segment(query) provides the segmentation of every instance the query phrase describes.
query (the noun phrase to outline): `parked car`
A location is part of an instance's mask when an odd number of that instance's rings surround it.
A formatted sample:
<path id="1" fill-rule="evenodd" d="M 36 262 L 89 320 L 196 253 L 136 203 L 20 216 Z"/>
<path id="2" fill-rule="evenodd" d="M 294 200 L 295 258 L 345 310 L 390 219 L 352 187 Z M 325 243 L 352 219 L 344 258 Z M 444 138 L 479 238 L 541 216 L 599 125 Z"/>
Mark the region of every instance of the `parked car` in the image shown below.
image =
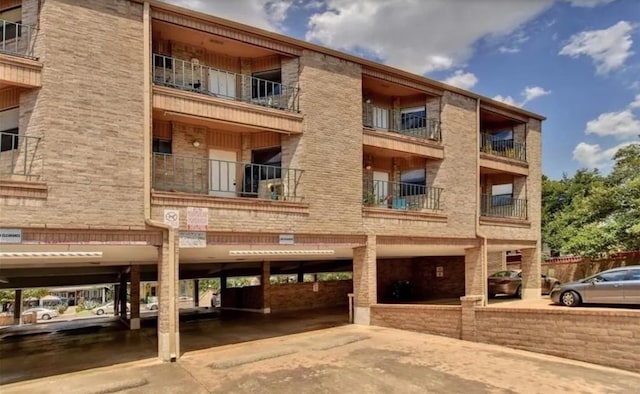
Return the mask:
<path id="1" fill-rule="evenodd" d="M 114 303 L 115 302 L 111 301 L 110 302 L 92 309 L 91 312 L 94 314 L 99 315 L 110 314 L 114 314 Z M 130 312 L 130 303 L 126 302 L 127 313 Z"/>
<path id="2" fill-rule="evenodd" d="M 488 278 L 488 291 L 489 297 L 493 297 L 497 294 L 506 294 L 521 297 L 522 285 L 522 274 L 521 270 L 507 270 L 505 271 L 500 271 L 493 274 Z M 561 282 L 556 278 L 545 275 L 541 275 L 541 280 L 542 294 L 550 294 L 553 288 L 560 286 Z"/>
<path id="3" fill-rule="evenodd" d="M 30 314 L 34 312 L 36 312 L 37 320 L 49 320 L 53 318 L 58 316 L 58 312 L 56 311 L 41 307 L 37 307 L 33 308 L 30 308 L 24 311 L 23 314 Z"/>
<path id="4" fill-rule="evenodd" d="M 553 302 L 561 305 L 574 307 L 584 303 L 617 304 L 629 304 L 640 305 L 640 265 L 610 269 L 577 281 L 567 283 L 552 291 L 551 298 Z"/>
<path id="5" fill-rule="evenodd" d="M 146 305 L 146 309 L 151 311 L 155 311 L 158 310 L 158 297 L 156 296 L 149 296 Z"/>

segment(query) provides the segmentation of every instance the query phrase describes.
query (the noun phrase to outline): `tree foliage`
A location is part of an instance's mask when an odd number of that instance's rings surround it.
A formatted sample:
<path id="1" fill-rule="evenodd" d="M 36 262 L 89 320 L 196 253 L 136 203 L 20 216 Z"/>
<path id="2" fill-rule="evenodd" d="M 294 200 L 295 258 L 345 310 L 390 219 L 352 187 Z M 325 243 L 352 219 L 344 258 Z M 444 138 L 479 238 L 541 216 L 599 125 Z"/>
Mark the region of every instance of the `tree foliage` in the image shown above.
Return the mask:
<path id="1" fill-rule="evenodd" d="M 573 177 L 564 176 L 559 180 L 551 180 L 543 175 L 542 206 L 542 231 L 543 241 L 553 249 L 566 253 L 594 257 L 599 257 L 615 251 L 640 249 L 640 144 L 636 143 L 619 149 L 614 158 L 615 162 L 613 169 L 609 175 L 603 176 L 596 170 L 579 169 Z"/>

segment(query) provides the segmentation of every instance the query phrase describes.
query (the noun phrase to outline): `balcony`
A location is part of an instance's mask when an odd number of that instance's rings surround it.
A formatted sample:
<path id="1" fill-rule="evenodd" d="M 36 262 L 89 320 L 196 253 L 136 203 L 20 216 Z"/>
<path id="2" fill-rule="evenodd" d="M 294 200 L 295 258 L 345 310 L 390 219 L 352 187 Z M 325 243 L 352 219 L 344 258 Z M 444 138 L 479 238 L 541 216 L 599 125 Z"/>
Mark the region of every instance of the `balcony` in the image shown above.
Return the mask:
<path id="1" fill-rule="evenodd" d="M 153 188 L 158 191 L 164 191 L 203 194 L 215 197 L 238 198 L 255 198 L 278 201 L 298 202 L 303 198 L 298 191 L 303 170 L 250 163 L 209 159 L 198 157 L 189 157 L 158 153 L 153 154 Z"/>
<path id="2" fill-rule="evenodd" d="M 484 153 L 495 156 L 505 157 L 503 158 L 513 159 L 526 162 L 526 145 L 523 143 L 516 142 L 512 139 L 496 139 L 493 135 L 485 133 L 481 133 L 481 145 L 480 150 Z"/>
<path id="3" fill-rule="evenodd" d="M 444 189 L 409 183 L 385 181 L 373 180 L 363 180 L 363 206 L 406 211 L 440 210 L 440 198 Z"/>
<path id="4" fill-rule="evenodd" d="M 496 195 L 484 194 L 481 197 L 481 216 L 503 218 L 527 219 L 527 200 L 523 199 L 514 199 L 511 194 Z"/>
<path id="5" fill-rule="evenodd" d="M 387 131 L 401 135 L 438 143 L 441 141 L 441 134 L 440 121 L 433 119 L 427 119 L 425 111 L 419 112 L 404 112 L 398 109 L 391 109 L 379 107 L 367 102 L 363 103 L 363 125 L 364 127 Z"/>
<path id="6" fill-rule="evenodd" d="M 15 55 L 27 57 L 33 57 L 33 49 L 31 45 L 31 41 L 32 37 L 35 32 L 35 28 L 19 23 L 11 22 L 4 20 L 0 20 L 0 52 Z"/>
<path id="7" fill-rule="evenodd" d="M 37 153 L 40 142 L 40 137 L 28 136 L 19 134 L 12 132 L 0 132 L 0 178 L 25 178 L 40 175 L 41 171 L 41 165 L 37 159 Z"/>
<path id="8" fill-rule="evenodd" d="M 238 74 L 198 64 L 175 58 L 153 54 L 153 80 L 155 84 L 214 97 L 243 102 L 259 106 L 295 113 L 299 113 L 299 92 L 298 88 L 287 86 L 280 83 L 262 79 L 243 74 Z"/>

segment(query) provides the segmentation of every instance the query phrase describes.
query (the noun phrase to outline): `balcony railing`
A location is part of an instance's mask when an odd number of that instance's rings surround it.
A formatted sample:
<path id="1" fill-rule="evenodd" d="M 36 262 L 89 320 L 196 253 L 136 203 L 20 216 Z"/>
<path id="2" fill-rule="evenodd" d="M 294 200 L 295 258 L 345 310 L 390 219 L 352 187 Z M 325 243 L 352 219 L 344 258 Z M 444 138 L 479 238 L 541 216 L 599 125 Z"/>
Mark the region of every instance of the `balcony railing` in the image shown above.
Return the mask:
<path id="1" fill-rule="evenodd" d="M 153 186 L 156 190 L 171 191 L 205 194 L 221 197 L 256 197 L 265 199 L 298 201 L 302 198 L 298 190 L 303 171 L 276 166 L 192 157 L 175 156 L 171 154 L 153 153 Z"/>
<path id="2" fill-rule="evenodd" d="M 37 169 L 35 164 L 36 160 L 36 155 L 40 141 L 40 137 L 22 135 L 11 132 L 0 132 L 0 175 L 5 176 L 17 175 L 24 176 L 32 176 Z"/>
<path id="3" fill-rule="evenodd" d="M 155 84 L 172 87 L 183 90 L 196 92 L 212 96 L 245 102 L 266 107 L 293 112 L 299 112 L 299 88 L 287 86 L 280 83 L 262 79 L 243 74 L 238 74 L 162 55 L 153 54 L 153 80 Z"/>
<path id="4" fill-rule="evenodd" d="M 526 161 L 526 145 L 522 143 L 516 142 L 512 139 L 495 139 L 491 134 L 483 133 L 481 135 L 481 151 L 488 154 L 510 158 L 522 161 Z"/>
<path id="5" fill-rule="evenodd" d="M 441 141 L 441 134 L 440 121 L 433 119 L 427 119 L 424 114 L 408 113 L 403 113 L 399 110 L 378 107 L 368 103 L 363 103 L 363 125 L 370 128 L 381 129 L 409 136 L 436 141 Z"/>
<path id="6" fill-rule="evenodd" d="M 408 183 L 373 180 L 365 179 L 363 182 L 363 205 L 368 206 L 401 210 L 440 210 L 440 199 L 443 189 L 435 187 L 430 187 Z"/>
<path id="7" fill-rule="evenodd" d="M 30 57 L 33 56 L 31 41 L 35 28 L 19 23 L 11 22 L 0 19 L 0 53 L 2 52 Z"/>
<path id="8" fill-rule="evenodd" d="M 526 219 L 527 217 L 527 200 L 523 199 L 514 199 L 511 194 L 501 195 L 493 195 L 483 194 L 481 197 L 481 216 L 500 217 Z"/>

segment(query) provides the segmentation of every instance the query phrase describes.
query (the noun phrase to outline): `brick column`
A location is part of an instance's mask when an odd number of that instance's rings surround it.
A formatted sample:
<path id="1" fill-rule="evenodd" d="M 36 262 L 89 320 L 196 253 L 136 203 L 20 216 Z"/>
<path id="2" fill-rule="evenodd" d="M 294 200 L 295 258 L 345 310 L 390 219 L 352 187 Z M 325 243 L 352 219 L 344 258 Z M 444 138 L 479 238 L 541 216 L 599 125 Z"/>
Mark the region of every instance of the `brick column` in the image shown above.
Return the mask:
<path id="1" fill-rule="evenodd" d="M 171 361 L 179 358 L 179 334 L 178 293 L 179 289 L 178 258 L 179 248 L 177 247 L 178 241 L 177 239 L 178 235 L 175 231 L 174 247 L 172 252 L 169 242 L 168 234 L 164 233 L 163 246 L 158 249 L 158 282 L 157 286 L 158 306 L 158 350 L 159 358 L 164 361 Z"/>
<path id="2" fill-rule="evenodd" d="M 22 289 L 16 289 L 15 292 L 13 311 L 14 321 L 14 325 L 21 325 L 22 323 L 22 301 L 23 303 L 22 294 Z"/>
<path id="3" fill-rule="evenodd" d="M 474 248 L 465 249 L 465 296 L 478 296 L 483 297 L 484 295 L 485 284 L 487 280 L 483 275 L 482 264 L 482 260 L 483 254 L 482 247 L 478 247 Z"/>
<path id="4" fill-rule="evenodd" d="M 376 239 L 376 235 L 368 235 L 367 238 L 366 246 L 355 248 L 353 256 L 353 275 L 354 297 L 355 310 L 354 323 L 366 325 L 370 325 L 370 307 L 377 303 L 377 268 Z"/>
<path id="5" fill-rule="evenodd" d="M 127 300 L 127 275 L 123 273 L 121 274 L 119 290 L 120 291 L 119 298 L 119 305 L 114 304 L 115 307 L 117 307 L 119 313 L 119 317 L 124 320 L 128 319 L 127 318 L 127 310 L 126 306 Z"/>
<path id="6" fill-rule="evenodd" d="M 461 297 L 462 313 L 462 330 L 461 335 L 463 340 L 471 341 L 475 341 L 476 339 L 475 308 L 481 307 L 483 296 L 465 296 Z"/>
<path id="7" fill-rule="evenodd" d="M 506 270 L 506 252 L 502 251 L 497 252 L 491 252 L 486 254 L 488 259 L 487 263 L 487 267 L 488 276 L 496 272 Z"/>
<path id="8" fill-rule="evenodd" d="M 270 281 L 270 262 L 263 262 L 262 267 L 262 278 L 263 300 L 263 313 L 267 314 L 271 313 L 270 302 L 270 286 L 271 288 Z"/>
<path id="9" fill-rule="evenodd" d="M 129 328 L 132 330 L 136 330 L 140 329 L 140 266 L 138 265 L 131 266 L 130 279 L 131 282 L 130 287 L 130 319 Z"/>
<path id="10" fill-rule="evenodd" d="M 121 298 L 120 285 L 115 283 L 114 288 L 114 295 L 113 293 L 114 298 L 113 302 L 114 308 L 114 316 L 118 316 L 118 305 L 120 305 L 120 296 Z"/>
<path id="11" fill-rule="evenodd" d="M 240 58 L 240 74 L 239 78 L 241 78 L 240 85 L 240 91 L 238 96 L 242 99 L 247 101 L 251 101 L 252 91 L 252 84 L 251 80 L 252 72 L 252 66 L 251 59 L 247 58 Z"/>
<path id="12" fill-rule="evenodd" d="M 541 280 L 540 247 L 524 249 L 521 250 L 522 259 L 521 261 L 522 277 L 522 299 L 539 299 L 541 296 Z"/>

